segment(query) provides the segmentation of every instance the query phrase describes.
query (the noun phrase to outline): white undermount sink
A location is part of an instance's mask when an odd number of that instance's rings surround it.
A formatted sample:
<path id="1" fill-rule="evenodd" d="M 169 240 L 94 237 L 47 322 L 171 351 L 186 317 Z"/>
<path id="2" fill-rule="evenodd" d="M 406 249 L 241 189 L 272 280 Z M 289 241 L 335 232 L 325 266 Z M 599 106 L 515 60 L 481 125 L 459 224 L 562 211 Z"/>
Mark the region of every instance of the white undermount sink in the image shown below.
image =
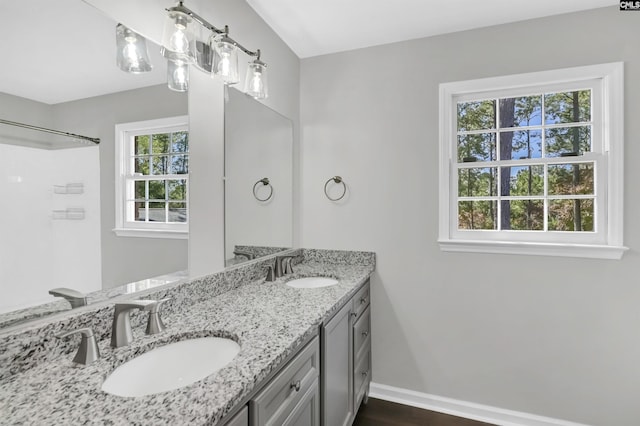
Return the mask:
<path id="1" fill-rule="evenodd" d="M 101 388 L 105 392 L 119 396 L 128 397 L 135 397 L 154 394 L 180 388 L 195 383 L 227 365 L 236 356 L 240 349 L 239 344 L 230 339 L 215 337 L 205 337 L 180 341 L 156 348 L 124 363 L 111 373 L 104 382 Z"/>
<path id="2" fill-rule="evenodd" d="M 305 278 L 300 278 L 288 281 L 285 284 L 291 287 L 296 288 L 306 288 L 304 289 L 313 288 L 319 288 L 331 286 L 338 284 L 338 280 L 332 278 L 324 277 L 307 277 Z"/>

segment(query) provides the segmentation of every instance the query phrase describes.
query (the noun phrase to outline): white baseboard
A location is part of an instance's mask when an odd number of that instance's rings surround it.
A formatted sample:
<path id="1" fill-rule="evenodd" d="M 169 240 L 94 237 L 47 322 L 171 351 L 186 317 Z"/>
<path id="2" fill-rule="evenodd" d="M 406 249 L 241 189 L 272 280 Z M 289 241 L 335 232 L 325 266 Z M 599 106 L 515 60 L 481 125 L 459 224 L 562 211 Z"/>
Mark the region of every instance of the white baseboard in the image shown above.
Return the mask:
<path id="1" fill-rule="evenodd" d="M 375 398 L 461 417 L 503 426 L 588 426 L 588 425 L 505 409 L 423 393 L 376 383 L 371 383 L 369 396 Z"/>

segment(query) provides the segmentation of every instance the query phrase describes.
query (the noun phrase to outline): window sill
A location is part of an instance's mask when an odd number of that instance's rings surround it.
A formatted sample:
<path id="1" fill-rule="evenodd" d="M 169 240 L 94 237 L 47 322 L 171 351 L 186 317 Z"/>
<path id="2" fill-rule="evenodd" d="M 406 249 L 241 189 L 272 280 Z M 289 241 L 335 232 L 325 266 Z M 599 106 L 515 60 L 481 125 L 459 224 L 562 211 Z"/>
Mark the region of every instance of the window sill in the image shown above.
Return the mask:
<path id="1" fill-rule="evenodd" d="M 450 252 L 461 252 L 484 253 L 503 254 L 532 255 L 602 259 L 620 260 L 625 252 L 629 248 L 622 246 L 596 245 L 576 244 L 544 243 L 483 241 L 463 240 L 438 240 L 441 251 Z"/>
<path id="2" fill-rule="evenodd" d="M 189 235 L 188 231 L 165 230 L 147 229 L 121 228 L 112 229 L 116 235 L 120 237 L 128 237 L 151 238 L 176 239 L 188 239 Z"/>

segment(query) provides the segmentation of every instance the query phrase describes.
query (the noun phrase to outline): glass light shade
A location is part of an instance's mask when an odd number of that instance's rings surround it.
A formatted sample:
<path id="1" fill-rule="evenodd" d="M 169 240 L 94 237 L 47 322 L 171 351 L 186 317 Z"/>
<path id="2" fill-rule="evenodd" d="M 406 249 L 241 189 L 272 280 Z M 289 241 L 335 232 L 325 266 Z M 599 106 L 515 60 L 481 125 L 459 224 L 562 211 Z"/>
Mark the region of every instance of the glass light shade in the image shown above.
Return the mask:
<path id="1" fill-rule="evenodd" d="M 194 36 L 191 28 L 192 24 L 192 19 L 185 13 L 177 11 L 170 11 L 167 15 L 163 32 L 162 43 L 162 54 L 168 59 L 178 61 L 190 62 L 193 58 L 191 46 L 194 41 Z"/>
<path id="2" fill-rule="evenodd" d="M 116 57 L 116 61 L 119 68 L 126 72 L 133 73 L 140 73 L 149 72 L 153 69 L 150 62 L 145 38 L 123 25 L 119 23 L 116 27 L 116 44 L 117 48 Z"/>
<path id="3" fill-rule="evenodd" d="M 217 76 L 221 78 L 225 84 L 229 85 L 234 84 L 239 82 L 238 69 L 238 48 L 227 36 L 223 34 L 211 38 L 211 47 L 213 51 L 213 63 L 212 76 Z"/>
<path id="4" fill-rule="evenodd" d="M 245 93 L 256 99 L 264 99 L 268 97 L 268 85 L 266 64 L 258 60 L 250 62 L 248 66 L 245 81 Z"/>
<path id="5" fill-rule="evenodd" d="M 168 88 L 175 91 L 180 92 L 184 92 L 188 91 L 189 79 L 189 68 L 188 63 L 179 60 L 177 61 L 169 60 L 167 63 L 167 74 Z"/>
<path id="6" fill-rule="evenodd" d="M 210 44 L 209 37 L 212 31 L 201 25 L 194 25 L 194 38 L 190 45 L 191 55 L 193 58 L 193 64 L 199 69 L 210 74 L 212 72 L 213 60 L 213 53 Z"/>

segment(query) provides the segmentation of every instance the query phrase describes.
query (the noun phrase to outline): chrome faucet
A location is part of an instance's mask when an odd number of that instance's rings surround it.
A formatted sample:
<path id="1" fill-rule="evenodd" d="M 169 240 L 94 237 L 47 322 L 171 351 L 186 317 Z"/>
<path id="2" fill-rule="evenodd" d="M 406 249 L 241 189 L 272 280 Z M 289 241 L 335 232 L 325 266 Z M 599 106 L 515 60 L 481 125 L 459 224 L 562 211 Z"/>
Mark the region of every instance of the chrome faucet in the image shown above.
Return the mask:
<path id="1" fill-rule="evenodd" d="M 236 256 L 243 256 L 247 258 L 247 260 L 254 260 L 255 258 L 255 254 L 247 251 L 239 250 L 234 250 L 233 253 Z"/>
<path id="2" fill-rule="evenodd" d="M 146 331 L 147 334 L 155 334 L 164 330 L 165 326 L 162 321 L 160 315 L 160 306 L 169 299 L 162 299 L 160 300 L 135 300 L 115 303 L 113 324 L 112 324 L 111 347 L 116 348 L 129 345 L 133 340 L 130 318 L 130 310 L 139 309 L 149 312 L 149 316 Z"/>
<path id="3" fill-rule="evenodd" d="M 67 288 L 56 288 L 49 290 L 49 293 L 55 297 L 62 297 L 66 299 L 70 303 L 72 308 L 75 308 L 87 305 L 87 296 L 84 294 L 75 290 Z"/>
<path id="4" fill-rule="evenodd" d="M 81 334 L 81 341 L 77 352 L 73 360 L 73 362 L 84 365 L 87 365 L 95 361 L 100 358 L 99 349 L 92 328 L 82 328 L 74 330 L 62 332 L 54 336 L 61 339 L 75 334 Z"/>

